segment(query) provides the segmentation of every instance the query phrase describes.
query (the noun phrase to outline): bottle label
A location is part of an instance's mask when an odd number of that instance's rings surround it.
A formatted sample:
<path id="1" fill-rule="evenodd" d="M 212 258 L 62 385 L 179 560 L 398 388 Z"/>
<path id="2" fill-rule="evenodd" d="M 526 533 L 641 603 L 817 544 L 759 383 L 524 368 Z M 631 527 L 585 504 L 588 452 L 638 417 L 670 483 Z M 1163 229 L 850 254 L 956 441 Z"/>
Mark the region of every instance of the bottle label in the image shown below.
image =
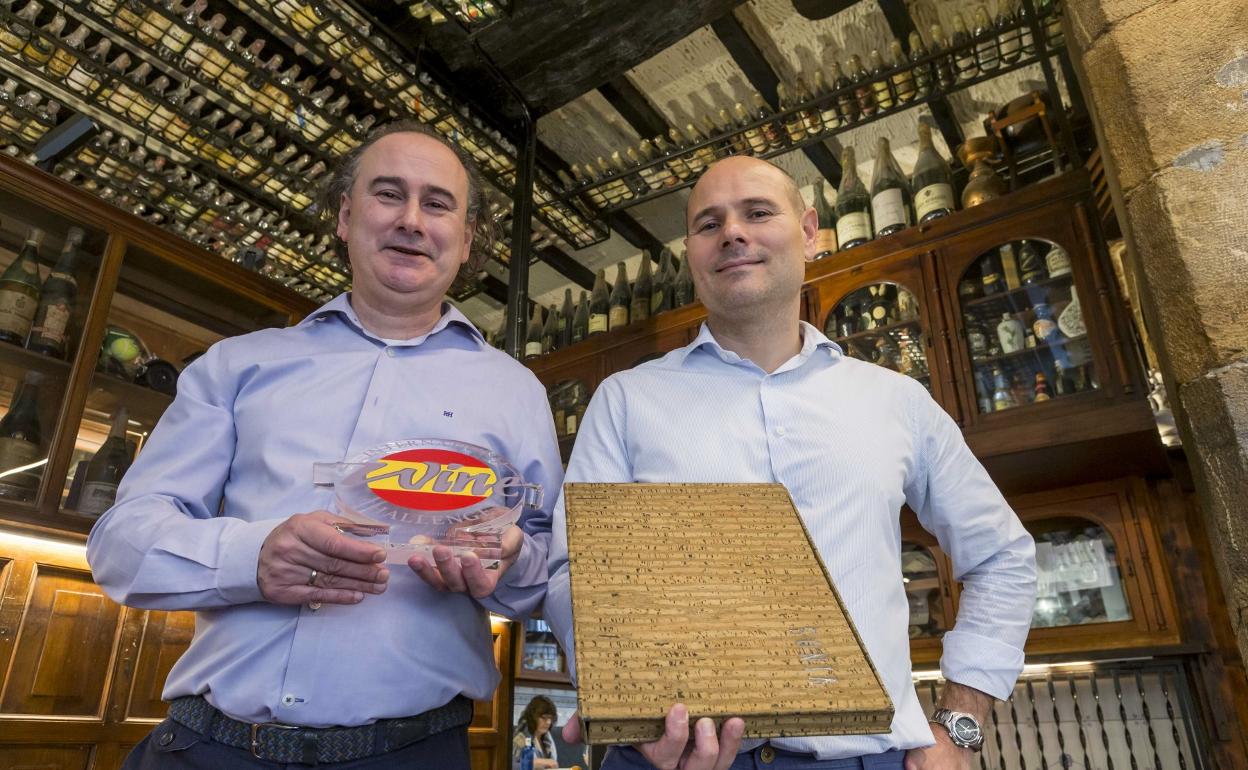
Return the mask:
<path id="1" fill-rule="evenodd" d="M 817 231 L 816 238 L 816 258 L 820 258 L 834 253 L 838 250 L 837 233 L 836 229 L 829 228 L 822 228 Z"/>
<path id="2" fill-rule="evenodd" d="M 624 306 L 616 306 L 610 308 L 609 315 L 609 328 L 614 329 L 628 325 L 628 307 Z"/>
<path id="3" fill-rule="evenodd" d="M 526 357 L 531 356 L 538 356 L 542 354 L 543 346 L 540 341 L 531 341 L 526 343 L 525 352 Z"/>
<path id="4" fill-rule="evenodd" d="M 951 185 L 942 182 L 929 185 L 919 190 L 915 197 L 915 206 L 917 219 L 921 220 L 928 214 L 934 211 L 945 209 L 952 211 L 954 207 L 953 191 Z"/>
<path id="5" fill-rule="evenodd" d="M 0 437 L 0 471 L 7 471 L 33 463 L 38 459 L 39 447 L 32 442 L 17 438 L 7 437 Z M 30 484 L 30 478 L 38 478 L 26 473 L 16 473 L 5 478 L 12 483 L 24 486 Z"/>
<path id="6" fill-rule="evenodd" d="M 115 504 L 118 485 L 114 483 L 99 481 L 93 481 L 84 483 L 77 509 L 79 513 L 94 516 L 100 516 Z"/>
<path id="7" fill-rule="evenodd" d="M 871 235 L 870 224 L 870 219 L 866 211 L 847 213 L 838 219 L 836 225 L 836 235 L 839 243 L 844 244 L 863 239 L 870 239 Z"/>
<path id="8" fill-rule="evenodd" d="M 604 314 L 591 314 L 589 319 L 588 330 L 591 335 L 608 331 L 609 319 L 608 315 Z"/>
<path id="9" fill-rule="evenodd" d="M 872 198 L 872 212 L 877 234 L 886 229 L 897 225 L 906 226 L 907 222 L 904 199 L 901 188 L 894 188 L 875 194 Z"/>
<path id="10" fill-rule="evenodd" d="M 31 331 L 32 339 L 38 339 L 52 346 L 59 346 L 64 343 L 71 314 L 67 300 L 55 302 L 43 306 L 43 316 Z"/>
<path id="11" fill-rule="evenodd" d="M 17 290 L 6 288 L 0 288 L 0 332 L 7 332 L 24 338 L 30 329 L 37 309 L 37 302 L 27 294 Z"/>
<path id="12" fill-rule="evenodd" d="M 652 315 L 660 311 L 663 306 L 664 298 L 664 291 L 661 289 L 657 289 L 651 294 L 650 308 L 650 312 Z"/>
<path id="13" fill-rule="evenodd" d="M 578 418 L 575 413 L 567 414 L 566 423 L 566 435 L 574 435 L 577 431 Z"/>

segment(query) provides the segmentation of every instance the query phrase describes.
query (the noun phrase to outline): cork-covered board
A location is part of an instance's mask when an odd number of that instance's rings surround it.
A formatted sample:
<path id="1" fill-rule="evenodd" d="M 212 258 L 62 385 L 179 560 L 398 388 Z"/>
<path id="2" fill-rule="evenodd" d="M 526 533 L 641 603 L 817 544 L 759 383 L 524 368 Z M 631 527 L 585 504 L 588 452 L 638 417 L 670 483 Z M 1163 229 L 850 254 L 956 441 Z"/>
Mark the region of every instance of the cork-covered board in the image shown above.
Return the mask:
<path id="1" fill-rule="evenodd" d="M 647 742 L 662 736 L 665 712 L 677 701 L 687 705 L 691 719 L 743 717 L 747 737 L 881 733 L 889 731 L 894 708 L 786 489 L 780 484 L 576 484 L 564 485 L 579 705 L 586 741 L 592 744 Z"/>

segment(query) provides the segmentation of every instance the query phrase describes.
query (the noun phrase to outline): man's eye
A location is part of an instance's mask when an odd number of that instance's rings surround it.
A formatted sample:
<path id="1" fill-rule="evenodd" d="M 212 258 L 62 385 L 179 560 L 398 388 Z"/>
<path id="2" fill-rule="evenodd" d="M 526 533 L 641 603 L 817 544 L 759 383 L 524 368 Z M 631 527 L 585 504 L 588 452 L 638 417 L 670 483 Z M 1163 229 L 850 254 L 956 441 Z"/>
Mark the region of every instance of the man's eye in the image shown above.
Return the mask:
<path id="1" fill-rule="evenodd" d="M 437 209 L 446 210 L 450 208 L 444 202 L 437 200 L 431 200 L 427 201 L 426 205 Z"/>
<path id="2" fill-rule="evenodd" d="M 749 216 L 752 218 L 759 218 L 763 217 L 770 216 L 772 212 L 762 209 L 757 209 L 750 212 Z"/>
<path id="3" fill-rule="evenodd" d="M 388 200 L 399 200 L 401 197 L 398 192 L 391 190 L 382 190 L 377 193 L 379 197 Z"/>
<path id="4" fill-rule="evenodd" d="M 696 232 L 702 232 L 707 231 L 718 227 L 718 223 L 714 221 L 707 221 L 702 223 L 697 227 Z"/>

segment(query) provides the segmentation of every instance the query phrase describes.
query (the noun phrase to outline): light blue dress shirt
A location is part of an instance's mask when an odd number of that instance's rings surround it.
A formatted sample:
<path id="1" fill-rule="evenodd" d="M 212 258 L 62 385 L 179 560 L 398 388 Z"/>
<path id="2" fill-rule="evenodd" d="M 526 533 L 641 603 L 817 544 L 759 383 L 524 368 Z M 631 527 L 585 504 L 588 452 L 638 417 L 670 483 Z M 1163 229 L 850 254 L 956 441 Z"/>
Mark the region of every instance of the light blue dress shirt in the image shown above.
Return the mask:
<path id="1" fill-rule="evenodd" d="M 661 358 L 607 378 L 594 395 L 581 426 L 566 473 L 565 482 L 780 482 L 789 490 L 896 708 L 891 734 L 773 739 L 773 746 L 829 759 L 932 745 L 932 734 L 911 679 L 908 602 L 901 574 L 899 509 L 907 503 L 952 559 L 955 577 L 964 583 L 956 626 L 944 636 L 941 669 L 947 678 L 1002 699 L 1009 695 L 1022 667 L 1035 590 L 1034 542 L 963 440 L 958 427 L 914 379 L 848 357 L 813 326 L 802 323 L 802 351 L 771 373 L 719 346 L 706 325 L 692 343 Z M 556 505 L 545 616 L 568 651 L 573 648 L 564 507 L 562 499 Z"/>
<path id="2" fill-rule="evenodd" d="M 234 719 L 318 726 L 366 724 L 377 719 L 413 715 L 441 705 L 461 693 L 476 699 L 489 698 L 498 681 L 486 609 L 517 618 L 536 608 L 544 593 L 551 507 L 560 487 L 561 467 L 553 421 L 543 387 L 523 365 L 489 346 L 462 313 L 449 306 L 429 334 L 402 342 L 384 341 L 365 330 L 343 294 L 291 328 L 264 330 L 219 342 L 181 373 L 176 397 L 121 484 L 117 504 L 95 523 L 87 553 L 96 581 L 115 601 L 142 608 L 197 611 L 194 640 L 170 673 L 163 694 L 166 699 L 199 693 Z M 526 480 L 544 486 L 547 503 L 521 521 L 526 534 L 522 553 L 492 596 L 479 602 L 463 594 L 439 593 L 403 565 L 392 565 L 387 591 L 354 605 L 284 606 L 263 602 L 257 586 L 257 555 L 266 536 L 287 516 L 331 507 L 332 489 L 313 486 L 313 462 L 342 460 L 381 443 L 408 438 L 447 438 L 489 447 L 507 457 Z"/>

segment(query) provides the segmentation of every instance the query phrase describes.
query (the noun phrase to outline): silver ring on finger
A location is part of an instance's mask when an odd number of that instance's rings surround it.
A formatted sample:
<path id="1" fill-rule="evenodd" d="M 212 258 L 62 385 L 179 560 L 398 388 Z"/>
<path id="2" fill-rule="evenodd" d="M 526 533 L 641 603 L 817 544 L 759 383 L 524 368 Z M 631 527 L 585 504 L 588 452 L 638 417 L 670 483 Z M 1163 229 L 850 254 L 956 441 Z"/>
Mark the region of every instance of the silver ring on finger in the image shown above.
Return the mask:
<path id="1" fill-rule="evenodd" d="M 316 569 L 310 569 L 310 575 L 307 581 L 306 585 L 310 586 L 314 586 L 319 573 Z"/>

